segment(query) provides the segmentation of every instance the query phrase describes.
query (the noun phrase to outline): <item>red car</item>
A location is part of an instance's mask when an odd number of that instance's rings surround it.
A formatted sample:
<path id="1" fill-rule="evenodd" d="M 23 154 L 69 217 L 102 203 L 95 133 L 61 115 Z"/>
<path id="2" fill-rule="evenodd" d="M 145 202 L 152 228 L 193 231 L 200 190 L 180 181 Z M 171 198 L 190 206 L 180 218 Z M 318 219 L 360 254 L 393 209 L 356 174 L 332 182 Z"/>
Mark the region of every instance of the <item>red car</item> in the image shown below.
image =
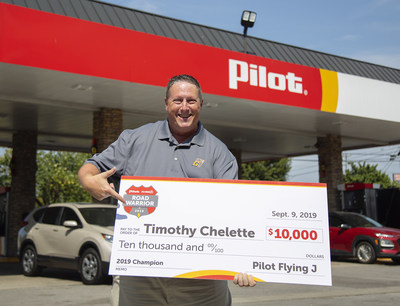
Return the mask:
<path id="1" fill-rule="evenodd" d="M 396 263 L 400 264 L 400 229 L 387 228 L 376 221 L 361 214 L 350 212 L 331 212 L 329 215 L 330 237 L 330 247 L 332 257 L 356 257 L 359 262 L 367 264 L 375 262 L 377 258 L 390 258 Z"/>

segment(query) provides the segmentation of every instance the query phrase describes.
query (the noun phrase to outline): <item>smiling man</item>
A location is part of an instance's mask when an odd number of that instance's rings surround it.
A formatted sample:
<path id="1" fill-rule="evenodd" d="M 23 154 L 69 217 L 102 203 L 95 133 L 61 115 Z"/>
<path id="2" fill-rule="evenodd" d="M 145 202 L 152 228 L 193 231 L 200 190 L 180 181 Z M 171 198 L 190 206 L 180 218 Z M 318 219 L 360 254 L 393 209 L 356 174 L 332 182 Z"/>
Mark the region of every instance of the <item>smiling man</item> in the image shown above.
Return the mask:
<path id="1" fill-rule="evenodd" d="M 238 166 L 235 158 L 223 143 L 205 129 L 199 119 L 203 101 L 200 85 L 196 79 L 188 75 L 179 75 L 170 79 L 167 87 L 165 99 L 165 106 L 168 116 L 166 120 L 148 124 L 133 130 L 125 130 L 114 143 L 110 145 L 107 149 L 87 160 L 78 173 L 79 180 L 84 188 L 96 199 L 101 200 L 110 196 L 124 202 L 124 200 L 107 180 L 110 176 L 117 180 L 123 175 L 130 176 L 141 176 L 228 179 L 237 179 Z M 114 277 L 112 303 L 116 305 L 231 305 L 231 297 L 226 281 L 218 280 L 207 280 L 177 279 L 146 277 L 121 277 Z M 240 286 L 254 286 L 255 282 L 251 276 L 240 273 L 234 278 L 234 283 Z"/>
<path id="2" fill-rule="evenodd" d="M 203 101 L 201 93 L 200 86 L 195 79 L 189 77 L 179 76 L 178 77 L 172 78 L 168 85 L 165 100 L 166 110 L 168 114 L 168 121 L 171 132 L 175 139 L 180 143 L 193 136 L 196 132 L 198 128 L 199 119 Z M 189 81 L 182 81 L 187 79 Z"/>

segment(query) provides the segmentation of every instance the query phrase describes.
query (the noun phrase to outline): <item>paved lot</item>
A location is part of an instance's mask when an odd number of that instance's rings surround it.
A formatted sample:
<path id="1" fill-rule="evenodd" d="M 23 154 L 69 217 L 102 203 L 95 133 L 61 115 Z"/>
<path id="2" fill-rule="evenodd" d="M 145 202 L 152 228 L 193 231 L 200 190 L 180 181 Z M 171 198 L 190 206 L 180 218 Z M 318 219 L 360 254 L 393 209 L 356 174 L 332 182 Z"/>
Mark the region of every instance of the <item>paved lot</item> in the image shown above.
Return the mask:
<path id="1" fill-rule="evenodd" d="M 332 265 L 333 287 L 319 286 L 293 285 L 279 284 L 259 284 L 253 288 L 239 288 L 231 285 L 231 290 L 233 297 L 233 305 L 245 306 L 274 305 L 280 306 L 297 305 L 360 305 L 399 305 L 400 297 L 400 265 L 395 265 L 388 261 L 384 261 L 371 265 L 363 265 L 349 261 L 333 261 Z M 59 306 L 74 305 L 109 305 L 108 300 L 111 284 L 88 286 L 82 284 L 77 273 L 50 269 L 46 269 L 40 277 L 25 277 L 21 275 L 18 263 L 0 262 L 0 302 L 1 306 L 16 305 L 27 305 L 34 306 L 55 305 Z"/>

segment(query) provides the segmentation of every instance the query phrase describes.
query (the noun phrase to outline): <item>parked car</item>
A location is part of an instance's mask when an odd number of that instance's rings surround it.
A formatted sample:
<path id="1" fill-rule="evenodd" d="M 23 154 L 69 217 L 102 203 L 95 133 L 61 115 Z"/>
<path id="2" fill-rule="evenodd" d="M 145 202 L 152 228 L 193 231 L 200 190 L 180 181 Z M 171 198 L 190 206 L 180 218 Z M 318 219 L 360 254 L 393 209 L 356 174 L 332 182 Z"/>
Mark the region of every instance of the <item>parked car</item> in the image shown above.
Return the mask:
<path id="1" fill-rule="evenodd" d="M 34 209 L 25 219 L 25 224 L 18 232 L 18 250 L 24 276 L 31 276 L 39 274 L 42 268 L 47 267 L 63 268 L 76 270 L 80 273 L 83 284 L 95 284 L 104 282 L 107 276 L 110 258 L 116 210 L 116 206 L 109 204 L 60 203 Z"/>
<path id="2" fill-rule="evenodd" d="M 376 221 L 370 218 L 360 214 L 351 212 L 331 212 L 329 215 L 330 237 L 330 243 L 331 255 L 334 257 L 355 257 L 361 263 L 369 264 L 375 262 L 377 258 L 390 258 L 395 262 L 400 264 L 400 229 L 387 228 Z"/>

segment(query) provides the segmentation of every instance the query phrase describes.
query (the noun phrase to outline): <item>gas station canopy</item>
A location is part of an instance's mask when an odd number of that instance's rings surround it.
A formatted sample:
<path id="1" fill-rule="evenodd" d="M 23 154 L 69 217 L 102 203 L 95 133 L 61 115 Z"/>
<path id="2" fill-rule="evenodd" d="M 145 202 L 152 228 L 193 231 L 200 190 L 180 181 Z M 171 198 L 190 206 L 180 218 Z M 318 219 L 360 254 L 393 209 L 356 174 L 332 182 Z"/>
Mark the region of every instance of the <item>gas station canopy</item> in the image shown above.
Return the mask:
<path id="1" fill-rule="evenodd" d="M 13 132 L 19 130 L 36 130 L 38 134 L 38 147 L 42 149 L 67 150 L 89 152 L 92 140 L 92 113 L 102 108 L 114 108 L 123 110 L 123 128 L 132 128 L 166 118 L 164 103 L 165 87 L 170 77 L 177 74 L 191 74 L 199 80 L 204 94 L 204 101 L 201 119 L 206 128 L 224 142 L 229 148 L 241 151 L 243 161 L 276 158 L 316 153 L 316 139 L 330 134 L 341 136 L 343 150 L 400 143 L 400 70 L 352 60 L 276 43 L 177 20 L 90 0 L 68 1 L 48 1 L 30 1 L 31 8 L 15 5 L 21 1 L 0 1 L 0 145 L 11 146 Z M 241 52 L 243 39 L 247 39 L 248 53 Z"/>

